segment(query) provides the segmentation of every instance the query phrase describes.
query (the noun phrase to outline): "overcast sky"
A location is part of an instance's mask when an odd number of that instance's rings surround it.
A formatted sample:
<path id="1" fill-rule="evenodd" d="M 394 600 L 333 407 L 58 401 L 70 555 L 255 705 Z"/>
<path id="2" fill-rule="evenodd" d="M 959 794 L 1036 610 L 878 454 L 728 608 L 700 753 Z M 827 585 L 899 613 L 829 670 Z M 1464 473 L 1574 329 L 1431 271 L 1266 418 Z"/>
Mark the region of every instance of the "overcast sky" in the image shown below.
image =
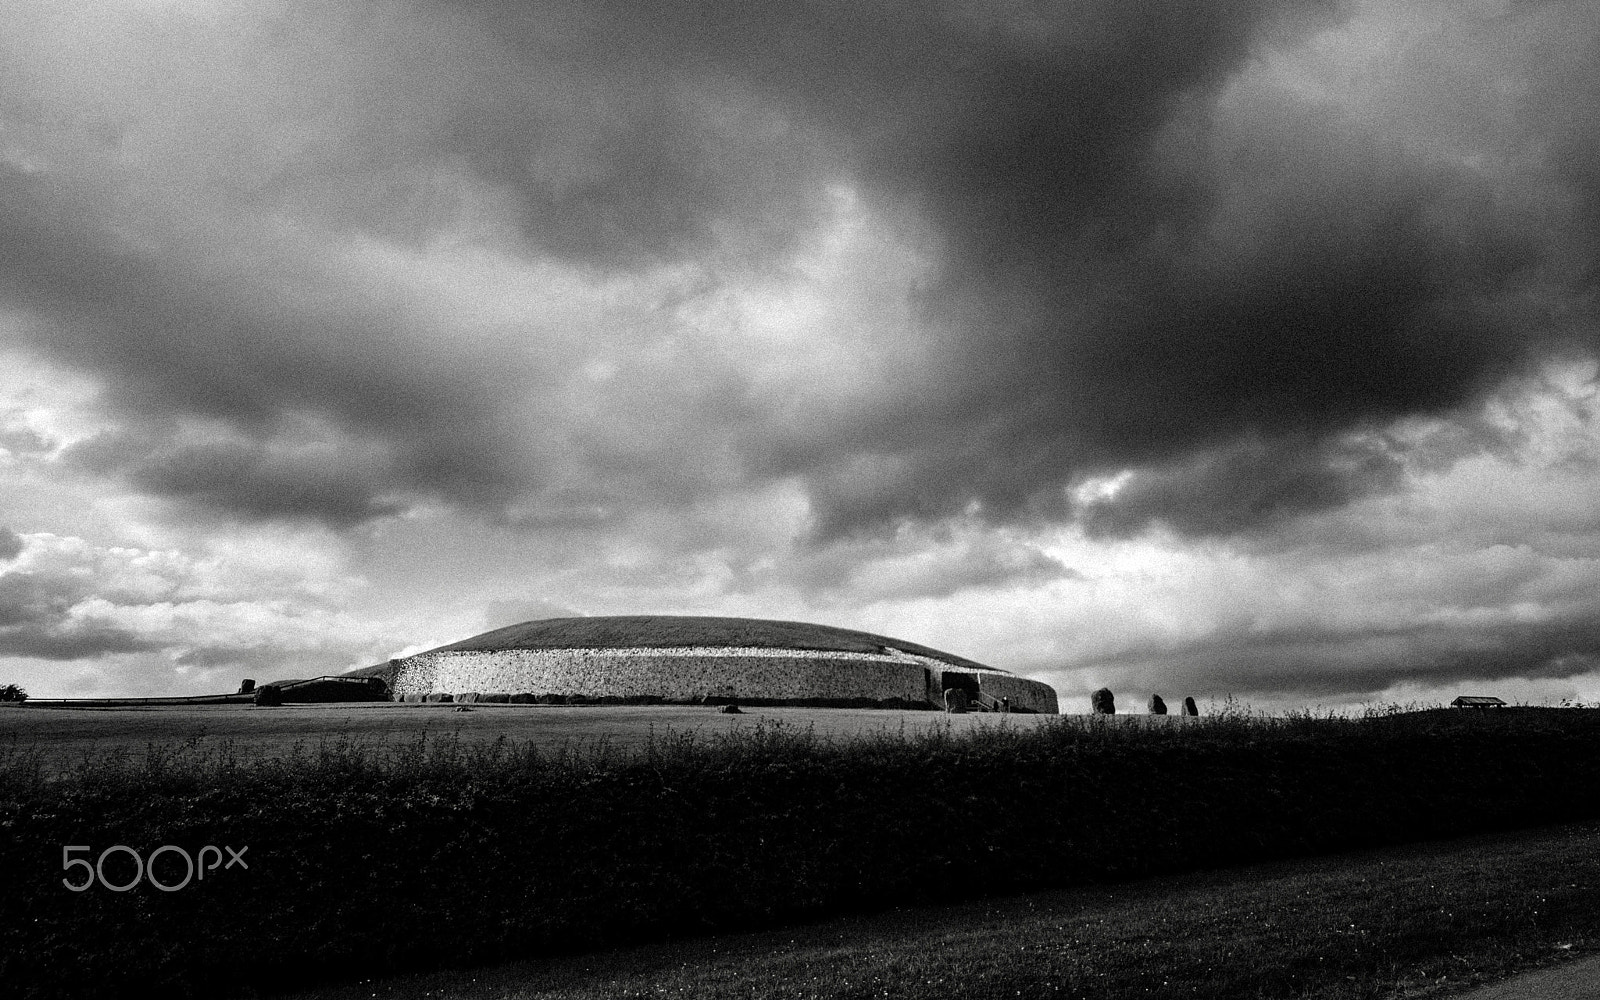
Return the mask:
<path id="1" fill-rule="evenodd" d="M 1386 2 L 902 0 L 851 3 L 414 0 L 3 0 L 0 4 L 0 678 L 42 696 L 203 693 L 361 666 L 529 618 L 620 613 L 745 614 L 860 628 L 926 644 L 1053 683 L 1073 712 L 1103 683 L 1134 708 L 1152 693 L 1312 707 L 1492 694 L 1525 701 L 1600 700 L 1600 9 L 1590 0 L 1390 0 Z"/>

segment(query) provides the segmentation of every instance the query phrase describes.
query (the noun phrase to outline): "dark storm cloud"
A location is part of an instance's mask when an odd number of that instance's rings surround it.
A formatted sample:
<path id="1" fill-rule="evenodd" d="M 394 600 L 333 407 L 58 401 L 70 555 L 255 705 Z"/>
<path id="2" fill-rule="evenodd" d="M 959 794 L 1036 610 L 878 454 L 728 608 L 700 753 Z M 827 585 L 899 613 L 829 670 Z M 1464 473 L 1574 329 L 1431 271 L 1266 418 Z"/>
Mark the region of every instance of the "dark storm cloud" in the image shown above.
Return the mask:
<path id="1" fill-rule="evenodd" d="M 1492 628 L 1408 627 L 1364 633 L 1309 631 L 1251 636 L 1232 634 L 1186 648 L 1179 654 L 1146 656 L 1133 652 L 1114 669 L 1126 683 L 1220 694 L 1350 699 L 1375 696 L 1406 683 L 1436 686 L 1518 680 L 1563 680 L 1592 673 L 1600 663 L 1600 622 L 1590 609 L 1585 614 L 1537 623 L 1501 623 Z"/>
<path id="2" fill-rule="evenodd" d="M 1534 221 L 1510 218 L 1465 170 L 1424 168 L 1354 135 L 1296 120 L 1289 127 L 1259 129 L 1232 151 L 1248 161 L 1195 177 L 1218 188 L 1198 210 L 1206 224 L 1169 216 L 1165 234 L 1131 215 L 1105 217 L 1104 225 L 1146 231 L 1148 244 L 1111 249 L 1082 230 L 1062 229 L 1050 253 L 1031 255 L 1003 279 L 973 289 L 960 315 L 974 328 L 993 322 L 996 332 L 963 343 L 965 381 L 948 387 L 964 401 L 958 424 L 940 420 L 874 429 L 868 439 L 893 442 L 898 513 L 951 513 L 976 497 L 998 518 L 1055 512 L 1061 486 L 1084 473 L 1147 465 L 1205 465 L 1203 491 L 1234 510 L 1194 510 L 1206 500 L 1177 484 L 1166 502 L 1142 493 L 1140 511 L 1107 519 L 1136 527 L 1157 516 L 1181 525 L 1252 527 L 1233 495 L 1272 492 L 1285 478 L 1274 463 L 1234 463 L 1224 469 L 1182 458 L 1254 440 L 1292 460 L 1325 500 L 1360 495 L 1374 483 L 1371 464 L 1311 469 L 1304 454 L 1338 456 L 1337 438 L 1365 424 L 1413 414 L 1447 414 L 1471 404 L 1547 349 L 1567 349 L 1570 331 L 1550 322 L 1548 300 L 1584 311 L 1587 274 L 1552 289 L 1560 265 Z M 829 501 L 823 530 L 841 531 L 897 512 L 871 491 L 833 491 L 837 476 L 825 468 L 814 473 Z M 1246 199 L 1220 190 L 1226 184 L 1261 188 Z M 978 440 L 964 432 L 973 425 L 986 428 Z"/>
<path id="3" fill-rule="evenodd" d="M 508 44 L 544 52 L 546 17 L 563 10 L 567 56 L 625 92 L 629 73 L 651 76 L 663 90 L 629 106 L 640 115 L 690 125 L 706 111 L 686 96 L 735 80 L 748 112 L 782 116 L 794 131 L 762 137 L 766 150 L 792 157 L 801 139 L 823 151 L 775 178 L 790 191 L 820 165 L 932 223 L 941 238 L 940 274 L 920 299 L 925 324 L 948 332 L 919 399 L 895 398 L 853 420 L 778 431 L 749 454 L 763 472 L 804 476 L 823 539 L 908 518 L 935 520 L 977 503 L 993 519 L 1068 516 L 1061 488 L 1089 473 L 1152 465 L 1143 487 L 1095 507 L 1098 531 L 1134 531 L 1155 520 L 1200 533 L 1246 531 L 1395 485 L 1394 466 L 1379 455 L 1351 463 L 1339 440 L 1353 428 L 1411 414 L 1457 414 L 1550 350 L 1593 350 L 1594 121 L 1570 111 L 1600 80 L 1583 44 L 1584 7 L 1558 3 L 1494 18 L 1447 16 L 1396 60 L 1393 106 L 1363 109 L 1240 84 L 1241 76 L 1319 29 L 1384 8 L 1284 3 L 1016 6 L 878 4 L 842 12 L 801 5 L 696 4 L 651 14 L 620 4 L 528 8 L 525 16 L 463 4 Z M 618 135 L 626 164 L 654 164 L 646 187 L 625 166 L 601 175 L 621 193 L 607 204 L 650 203 L 629 231 L 639 248 L 696 253 L 709 221 L 751 225 L 730 194 L 709 198 L 704 180 L 738 139 L 691 150 L 677 128 Z M 516 179 L 533 233 L 569 231 L 549 214 L 548 184 L 533 172 Z M 536 162 L 537 132 L 494 147 L 513 161 Z M 1407 109 L 1415 109 L 1443 148 L 1420 148 Z M 1510 176 L 1485 176 L 1484 157 L 1519 163 Z M 1267 450 L 1271 458 L 1209 460 L 1243 446 Z M 1526 85 L 1514 100 L 1496 90 L 1509 77 Z"/>
<path id="4" fill-rule="evenodd" d="M 363 445 L 398 446 L 385 476 L 392 490 L 440 485 L 469 503 L 486 493 L 502 499 L 512 493 L 508 472 L 487 454 L 497 443 L 494 420 L 472 393 L 459 391 L 485 359 L 458 357 L 456 370 L 413 372 L 384 348 L 386 317 L 354 310 L 326 313 L 293 310 L 263 278 L 214 271 L 202 260 L 176 253 L 159 260 L 121 252 L 84 231 L 85 220 L 48 226 L 40 219 L 0 214 L 0 228 L 9 238 L 0 254 L 0 286 L 14 302 L 48 315 L 37 327 L 56 357 L 88 370 L 109 373 L 104 402 L 133 428 L 69 450 L 80 466 L 128 472 L 136 485 L 156 493 L 200 499 L 252 515 L 292 513 L 344 523 L 392 510 L 360 463 L 297 463 L 269 460 L 265 446 L 295 412 L 323 415 Z M 219 421 L 248 440 L 175 448 L 158 443 L 172 428 L 174 414 Z M 316 282 L 316 274 L 278 274 L 272 280 Z"/>
<path id="5" fill-rule="evenodd" d="M 23 551 L 24 543 L 20 536 L 14 531 L 8 527 L 0 526 L 0 561 L 7 561 L 15 558 Z"/>
<path id="6" fill-rule="evenodd" d="M 1224 2 L 1200 5 L 1167 0 L 1131 10 L 1110 2 L 1044 6 L 901 2 L 849 6 L 701 0 L 665 8 L 628 2 L 550 3 L 513 8 L 464 0 L 458 4 L 496 37 L 540 60 L 554 59 L 600 92 L 590 100 L 609 115 L 600 121 L 593 179 L 552 194 L 561 175 L 546 168 L 547 122 L 520 106 L 460 127 L 483 138 L 465 146 L 521 190 L 533 238 L 584 252 L 623 237 L 637 250 L 709 250 L 713 225 L 731 220 L 744 230 L 773 225 L 785 235 L 807 216 L 795 203 L 829 166 L 932 214 L 959 240 L 965 265 L 1049 256 L 1064 232 L 1108 214 L 1159 220 L 1177 193 L 1150 183 L 1141 164 L 1149 137 L 1187 90 L 1214 82 L 1245 54 L 1262 21 L 1294 11 L 1302 16 L 1332 10 L 1329 3 Z"/>
<path id="7" fill-rule="evenodd" d="M 57 627 L 29 624 L 0 628 L 0 655 L 35 658 L 56 661 L 68 661 L 92 659 L 115 654 L 143 652 L 158 648 L 160 644 L 143 638 L 134 631 L 109 623 L 87 620 L 73 622 Z"/>
<path id="8" fill-rule="evenodd" d="M 12 571 L 0 574 L 0 654 L 56 660 L 72 660 L 156 648 L 132 631 L 113 623 L 72 614 L 73 607 L 89 590 L 83 579 L 56 573 Z"/>
<path id="9" fill-rule="evenodd" d="M 182 667 L 191 667 L 207 670 L 226 668 L 257 675 L 253 678 L 261 681 L 294 679 L 303 676 L 310 676 L 329 669 L 324 657 L 299 651 L 288 651 L 269 645 L 245 646 L 206 645 L 184 651 L 173 657 L 173 662 Z M 224 686 L 222 682 L 212 682 L 211 687 L 219 690 Z"/>
<path id="10" fill-rule="evenodd" d="M 955 539 L 946 532 L 936 532 L 934 536 L 893 540 L 876 539 L 855 545 L 837 545 L 817 550 L 785 567 L 780 576 L 812 599 L 824 602 L 841 600 L 854 605 L 876 602 L 947 598 L 961 591 L 1002 590 L 1015 587 L 1032 588 L 1057 580 L 1082 579 L 1082 574 L 1033 546 L 1010 540 L 998 534 L 977 533 Z"/>
<path id="11" fill-rule="evenodd" d="M 222 243 L 214 255 L 175 241 L 153 253 L 131 250 L 98 229 L 93 205 L 70 204 L 51 179 L 0 171 L 0 221 L 0 296 L 37 316 L 24 329 L 38 347 L 76 368 L 103 374 L 102 407 L 121 427 L 68 449 L 64 457 L 79 468 L 119 475 L 141 491 L 204 503 L 249 517 L 315 518 L 340 528 L 432 499 L 502 516 L 519 497 L 542 496 L 549 517 L 635 494 L 693 496 L 697 465 L 685 455 L 668 461 L 652 439 L 673 430 L 650 415 L 628 416 L 628 406 L 696 409 L 698 395 L 715 396 L 717 413 L 737 416 L 741 389 L 717 371 L 714 355 L 695 356 L 691 344 L 624 363 L 618 380 L 642 383 L 622 390 L 614 412 L 601 415 L 606 396 L 585 391 L 577 373 L 598 331 L 615 336 L 603 349 L 629 354 L 626 328 L 650 323 L 650 310 L 612 318 L 604 301 L 589 315 L 475 323 L 439 313 L 432 291 L 344 275 L 317 258 L 327 249 L 314 244 L 234 246 L 230 220 L 204 219 L 204 239 Z M 546 478 L 562 480 L 558 495 L 541 494 Z M 206 428 L 171 440 L 188 423 Z"/>
<path id="12" fill-rule="evenodd" d="M 100 474 L 121 476 L 142 491 L 224 509 L 255 519 L 312 518 L 338 528 L 401 512 L 406 504 L 387 495 L 386 476 L 355 468 L 336 455 L 274 454 L 266 442 L 230 440 L 176 445 L 139 436 L 109 433 L 72 445 L 62 456 L 69 464 Z"/>
<path id="13" fill-rule="evenodd" d="M 1123 536 L 1135 534 L 1157 520 L 1183 534 L 1224 536 L 1272 527 L 1297 516 L 1342 507 L 1367 494 L 1395 488 L 1403 479 L 1400 459 L 1377 443 L 1322 442 L 1286 435 L 1273 443 L 1244 442 L 1215 451 L 1201 451 L 1170 465 L 1141 470 L 1120 486 L 1112 497 L 1080 504 L 1080 519 L 1090 536 Z"/>
<path id="14" fill-rule="evenodd" d="M 15 454 L 36 455 L 52 450 L 53 443 L 33 429 L 25 427 L 0 429 L 0 447 Z"/>
<path id="15" fill-rule="evenodd" d="M 942 276 L 923 302 L 929 322 L 954 325 L 953 347 L 928 387 L 956 401 L 916 408 L 884 407 L 876 424 L 827 429 L 779 445 L 777 467 L 807 475 L 824 537 L 904 517 L 937 518 L 979 501 L 992 517 L 1061 516 L 1060 488 L 1082 473 L 1151 464 L 1166 468 L 1173 489 L 1129 494 L 1129 512 L 1110 501 L 1099 526 L 1135 528 L 1157 518 L 1197 531 L 1244 530 L 1259 525 L 1236 497 L 1288 493 L 1261 508 L 1266 523 L 1288 510 L 1335 504 L 1391 482 L 1381 461 L 1345 463 L 1336 440 L 1352 428 L 1409 414 L 1456 412 L 1548 350 L 1593 349 L 1594 215 L 1566 212 L 1569 197 L 1591 206 L 1594 192 L 1587 168 L 1596 135 L 1561 109 L 1594 86 L 1598 71 L 1576 59 L 1558 81 L 1533 63 L 1561 41 L 1529 42 L 1528 35 L 1562 28 L 1510 17 L 1467 30 L 1467 60 L 1513 40 L 1519 48 L 1509 72 L 1530 82 L 1514 109 L 1528 120 L 1506 134 L 1468 137 L 1459 159 L 1415 149 L 1406 131 L 1327 104 L 1278 93 L 1221 94 L 1260 43 L 1256 31 L 1275 13 L 1262 7 L 1190 6 L 1115 13 L 1097 9 L 1099 34 L 1068 18 L 1058 33 L 963 35 L 952 22 L 931 33 L 883 34 L 892 86 L 852 90 L 862 107 L 799 103 L 848 138 L 855 164 L 886 198 L 905 200 L 938 225 L 948 243 Z M 1263 442 L 1291 464 L 1187 461 L 1184 456 L 1234 447 L 1239 440 Z M 1536 163 L 1518 176 L 1486 179 L 1470 159 L 1489 153 Z M 836 53 L 806 63 L 820 76 L 853 79 Z M 1189 490 L 1170 469 L 1199 470 L 1201 491 Z M 1539 162 L 1542 145 L 1559 134 L 1563 157 Z M 888 123 L 900 107 L 920 108 L 901 130 Z M 1394 101 L 1435 99 L 1412 88 Z"/>
<path id="16" fill-rule="evenodd" d="M 392 641 L 335 606 L 356 581 L 343 579 L 323 547 L 328 533 L 275 527 L 250 527 L 244 541 L 224 539 L 195 552 L 127 545 L 100 545 L 80 537 L 43 532 L 30 534 L 25 552 L 0 575 L 0 658 L 48 685 L 80 685 L 87 678 L 100 678 L 85 689 L 163 694 L 177 689 L 200 694 L 222 686 L 209 671 L 224 667 L 271 678 L 328 673 L 377 656 Z M 52 664 L 79 660 L 87 670 L 62 673 Z M 225 682 L 229 691 L 237 681 L 237 674 Z"/>
<path id="17" fill-rule="evenodd" d="M 0 627 L 8 627 L 39 620 L 57 618 L 64 614 L 80 595 L 80 589 L 72 585 L 71 581 L 27 572 L 8 572 L 0 575 Z"/>
<path id="18" fill-rule="evenodd" d="M 142 107 L 67 126 L 53 165 L 0 171 L 0 296 L 30 314 L 33 347 L 102 378 L 122 433 L 75 450 L 80 465 L 117 473 L 138 488 L 259 517 L 306 516 L 345 526 L 430 498 L 501 515 L 518 505 L 556 523 L 607 504 L 685 506 L 738 479 L 798 479 L 810 497 L 817 540 L 970 511 L 997 521 L 1086 516 L 1093 531 L 1128 534 L 1158 521 L 1192 534 L 1247 532 L 1394 486 L 1397 475 L 1382 453 L 1351 454 L 1348 434 L 1402 415 L 1456 413 L 1551 349 L 1593 350 L 1596 176 L 1596 69 L 1590 5 L 1554 2 L 1490 19 L 1432 7 L 1436 25 L 1396 51 L 1380 94 L 1309 96 L 1268 73 L 1316 75 L 1311 32 L 1389 16 L 1401 7 L 1281 2 L 1012 4 L 484 3 L 460 0 L 366 18 L 323 3 L 263 23 L 249 65 L 201 49 L 203 70 L 244 75 L 217 87 L 183 78 L 167 98 L 177 125 Z M 913 289 L 914 329 L 863 329 L 858 339 L 917 339 L 916 365 L 862 377 L 860 405 L 777 414 L 730 361 L 719 369 L 714 347 L 646 361 L 588 393 L 567 386 L 599 344 L 613 363 L 677 321 L 670 299 L 592 321 L 520 319 L 490 336 L 400 279 L 375 285 L 333 275 L 331 234 L 414 250 L 465 224 L 469 203 L 509 212 L 523 257 L 576 264 L 597 280 L 636 281 L 677 266 L 711 289 L 736 273 L 783 274 L 787 255 L 820 227 L 827 190 L 848 185 L 931 257 L 931 276 Z M 141 228 L 139 213 L 161 197 L 115 173 L 154 147 L 176 170 L 166 214 Z M 19 74 L 5 108 L 39 135 L 56 135 L 61 114 Z M 1077 509 L 1066 491 L 1087 476 L 1139 469 L 1124 491 Z M 187 418 L 223 425 L 212 437 L 157 445 L 164 428 Z M 301 417 L 326 425 L 320 452 L 285 428 Z"/>

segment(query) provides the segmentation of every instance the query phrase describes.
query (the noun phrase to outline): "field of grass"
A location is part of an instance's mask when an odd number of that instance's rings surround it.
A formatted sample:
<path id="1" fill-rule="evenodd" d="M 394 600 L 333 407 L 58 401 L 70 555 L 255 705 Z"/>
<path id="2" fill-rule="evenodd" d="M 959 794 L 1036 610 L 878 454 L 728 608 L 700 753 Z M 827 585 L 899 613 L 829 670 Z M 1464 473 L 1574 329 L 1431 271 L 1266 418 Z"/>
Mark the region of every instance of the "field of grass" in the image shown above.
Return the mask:
<path id="1" fill-rule="evenodd" d="M 1003 726 L 977 721 L 831 738 L 773 717 L 739 721 L 736 729 L 654 732 L 640 745 L 454 738 L 334 739 L 252 757 L 203 738 L 103 754 L 59 771 L 44 748 L 0 747 L 0 863 L 9 877 L 0 901 L 0 980 L 17 996 L 203 995 L 540 956 L 734 929 L 772 928 L 831 916 L 1152 877 L 1438 838 L 1600 818 L 1600 801 L 1583 791 L 1600 785 L 1600 711 L 1531 710 L 1499 713 L 1434 712 L 1350 720 L 1217 718 L 1155 727 L 1071 716 Z M 90 856 L 115 843 L 150 852 L 157 846 L 249 845 L 251 866 L 167 894 L 148 887 L 75 893 L 63 887 L 63 845 L 87 845 Z M 1255 932 L 1249 905 L 1205 935 L 1177 928 L 1127 936 L 1127 970 L 1161 944 L 1194 992 L 1221 955 L 1260 965 L 1225 942 Z M 1445 931 L 1426 931 L 1416 954 L 1506 933 L 1508 917 L 1485 895 L 1487 923 L 1476 924 L 1468 885 L 1442 907 Z M 985 968 L 978 954 L 993 950 L 1003 968 L 1030 969 L 1007 958 L 1004 933 L 944 953 L 937 939 L 888 959 L 890 972 Z M 1287 966 L 1262 966 L 1275 996 L 1321 969 L 1308 963 L 1331 927 L 1326 909 L 1313 911 Z M 1087 951 L 1089 966 L 1050 964 L 1029 989 L 1101 974 L 1106 962 Z M 1347 921 L 1351 963 L 1409 951 L 1366 949 L 1367 916 Z M 1392 928 L 1419 925 L 1419 911 L 1394 917 Z M 1408 886 L 1398 904 L 1427 899 Z"/>
<path id="2" fill-rule="evenodd" d="M 1049 997 L 1131 1000 L 1165 996 L 1194 998 L 1301 997 L 1330 1000 L 1443 998 L 1518 971 L 1600 952 L 1600 824 L 1587 823 L 1129 882 L 851 916 L 748 934 L 727 934 L 482 968 L 358 982 L 295 994 L 290 1000 L 366 1000 L 426 996 L 481 1000 L 582 1000 L 593 997 L 794 998 L 804 1000 L 870 996 L 920 1000 L 955 998 Z"/>
<path id="3" fill-rule="evenodd" d="M 310 751 L 323 741 L 348 741 L 397 748 L 421 737 L 452 737 L 470 745 L 502 739 L 549 749 L 566 744 L 589 745 L 605 742 L 619 748 L 634 748 L 671 733 L 709 738 L 771 722 L 833 738 L 947 728 L 954 733 L 998 725 L 1020 728 L 1041 725 L 1051 716 L 980 713 L 951 716 L 936 712 L 762 707 L 731 715 L 703 706 L 610 706 L 400 704 L 375 702 L 294 705 L 271 708 L 239 705 L 108 708 L 58 708 L 28 705 L 0 707 L 0 748 L 37 749 L 48 772 L 61 774 L 86 758 L 114 753 L 141 754 L 148 744 L 184 744 L 202 754 L 227 749 L 241 760 L 284 757 L 297 747 Z M 1182 724 L 1182 717 L 1125 716 L 1120 723 L 1127 724 Z"/>

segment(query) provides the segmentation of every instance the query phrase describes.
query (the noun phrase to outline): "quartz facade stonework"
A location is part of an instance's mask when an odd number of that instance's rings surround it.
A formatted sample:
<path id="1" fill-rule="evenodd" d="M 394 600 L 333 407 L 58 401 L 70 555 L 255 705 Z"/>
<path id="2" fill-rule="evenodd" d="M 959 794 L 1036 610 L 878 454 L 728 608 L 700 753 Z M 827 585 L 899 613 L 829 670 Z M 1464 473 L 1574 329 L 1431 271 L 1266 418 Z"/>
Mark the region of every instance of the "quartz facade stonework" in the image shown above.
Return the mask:
<path id="1" fill-rule="evenodd" d="M 999 699 L 1009 699 L 1010 707 L 1049 714 L 1058 714 L 1059 710 L 1055 690 L 1048 685 L 1012 674 L 993 671 L 977 671 L 980 689 L 984 694 Z"/>
<path id="2" fill-rule="evenodd" d="M 881 654 L 840 651 L 721 646 L 713 647 L 562 648 L 558 649 L 436 650 L 402 659 L 394 676 L 393 695 L 397 700 L 437 693 L 554 694 L 592 698 L 658 697 L 670 701 L 689 701 L 701 698 L 798 701 L 871 699 L 938 703 L 942 672 L 956 669 L 937 659 L 891 650 Z M 1050 686 L 996 670 L 959 671 L 977 675 L 983 693 L 1009 699 L 1013 708 L 1057 714 L 1056 694 Z"/>

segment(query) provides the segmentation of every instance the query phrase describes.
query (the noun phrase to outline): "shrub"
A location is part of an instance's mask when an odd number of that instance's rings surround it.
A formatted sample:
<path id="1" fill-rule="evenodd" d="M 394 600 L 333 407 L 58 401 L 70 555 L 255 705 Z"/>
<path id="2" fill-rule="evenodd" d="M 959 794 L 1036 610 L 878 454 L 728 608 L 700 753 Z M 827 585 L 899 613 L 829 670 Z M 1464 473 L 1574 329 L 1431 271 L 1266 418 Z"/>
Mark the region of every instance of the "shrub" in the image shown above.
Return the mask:
<path id="1" fill-rule="evenodd" d="M 27 692 L 19 686 L 13 683 L 0 686 L 0 702 L 10 702 L 21 703 L 27 700 L 28 696 Z"/>

